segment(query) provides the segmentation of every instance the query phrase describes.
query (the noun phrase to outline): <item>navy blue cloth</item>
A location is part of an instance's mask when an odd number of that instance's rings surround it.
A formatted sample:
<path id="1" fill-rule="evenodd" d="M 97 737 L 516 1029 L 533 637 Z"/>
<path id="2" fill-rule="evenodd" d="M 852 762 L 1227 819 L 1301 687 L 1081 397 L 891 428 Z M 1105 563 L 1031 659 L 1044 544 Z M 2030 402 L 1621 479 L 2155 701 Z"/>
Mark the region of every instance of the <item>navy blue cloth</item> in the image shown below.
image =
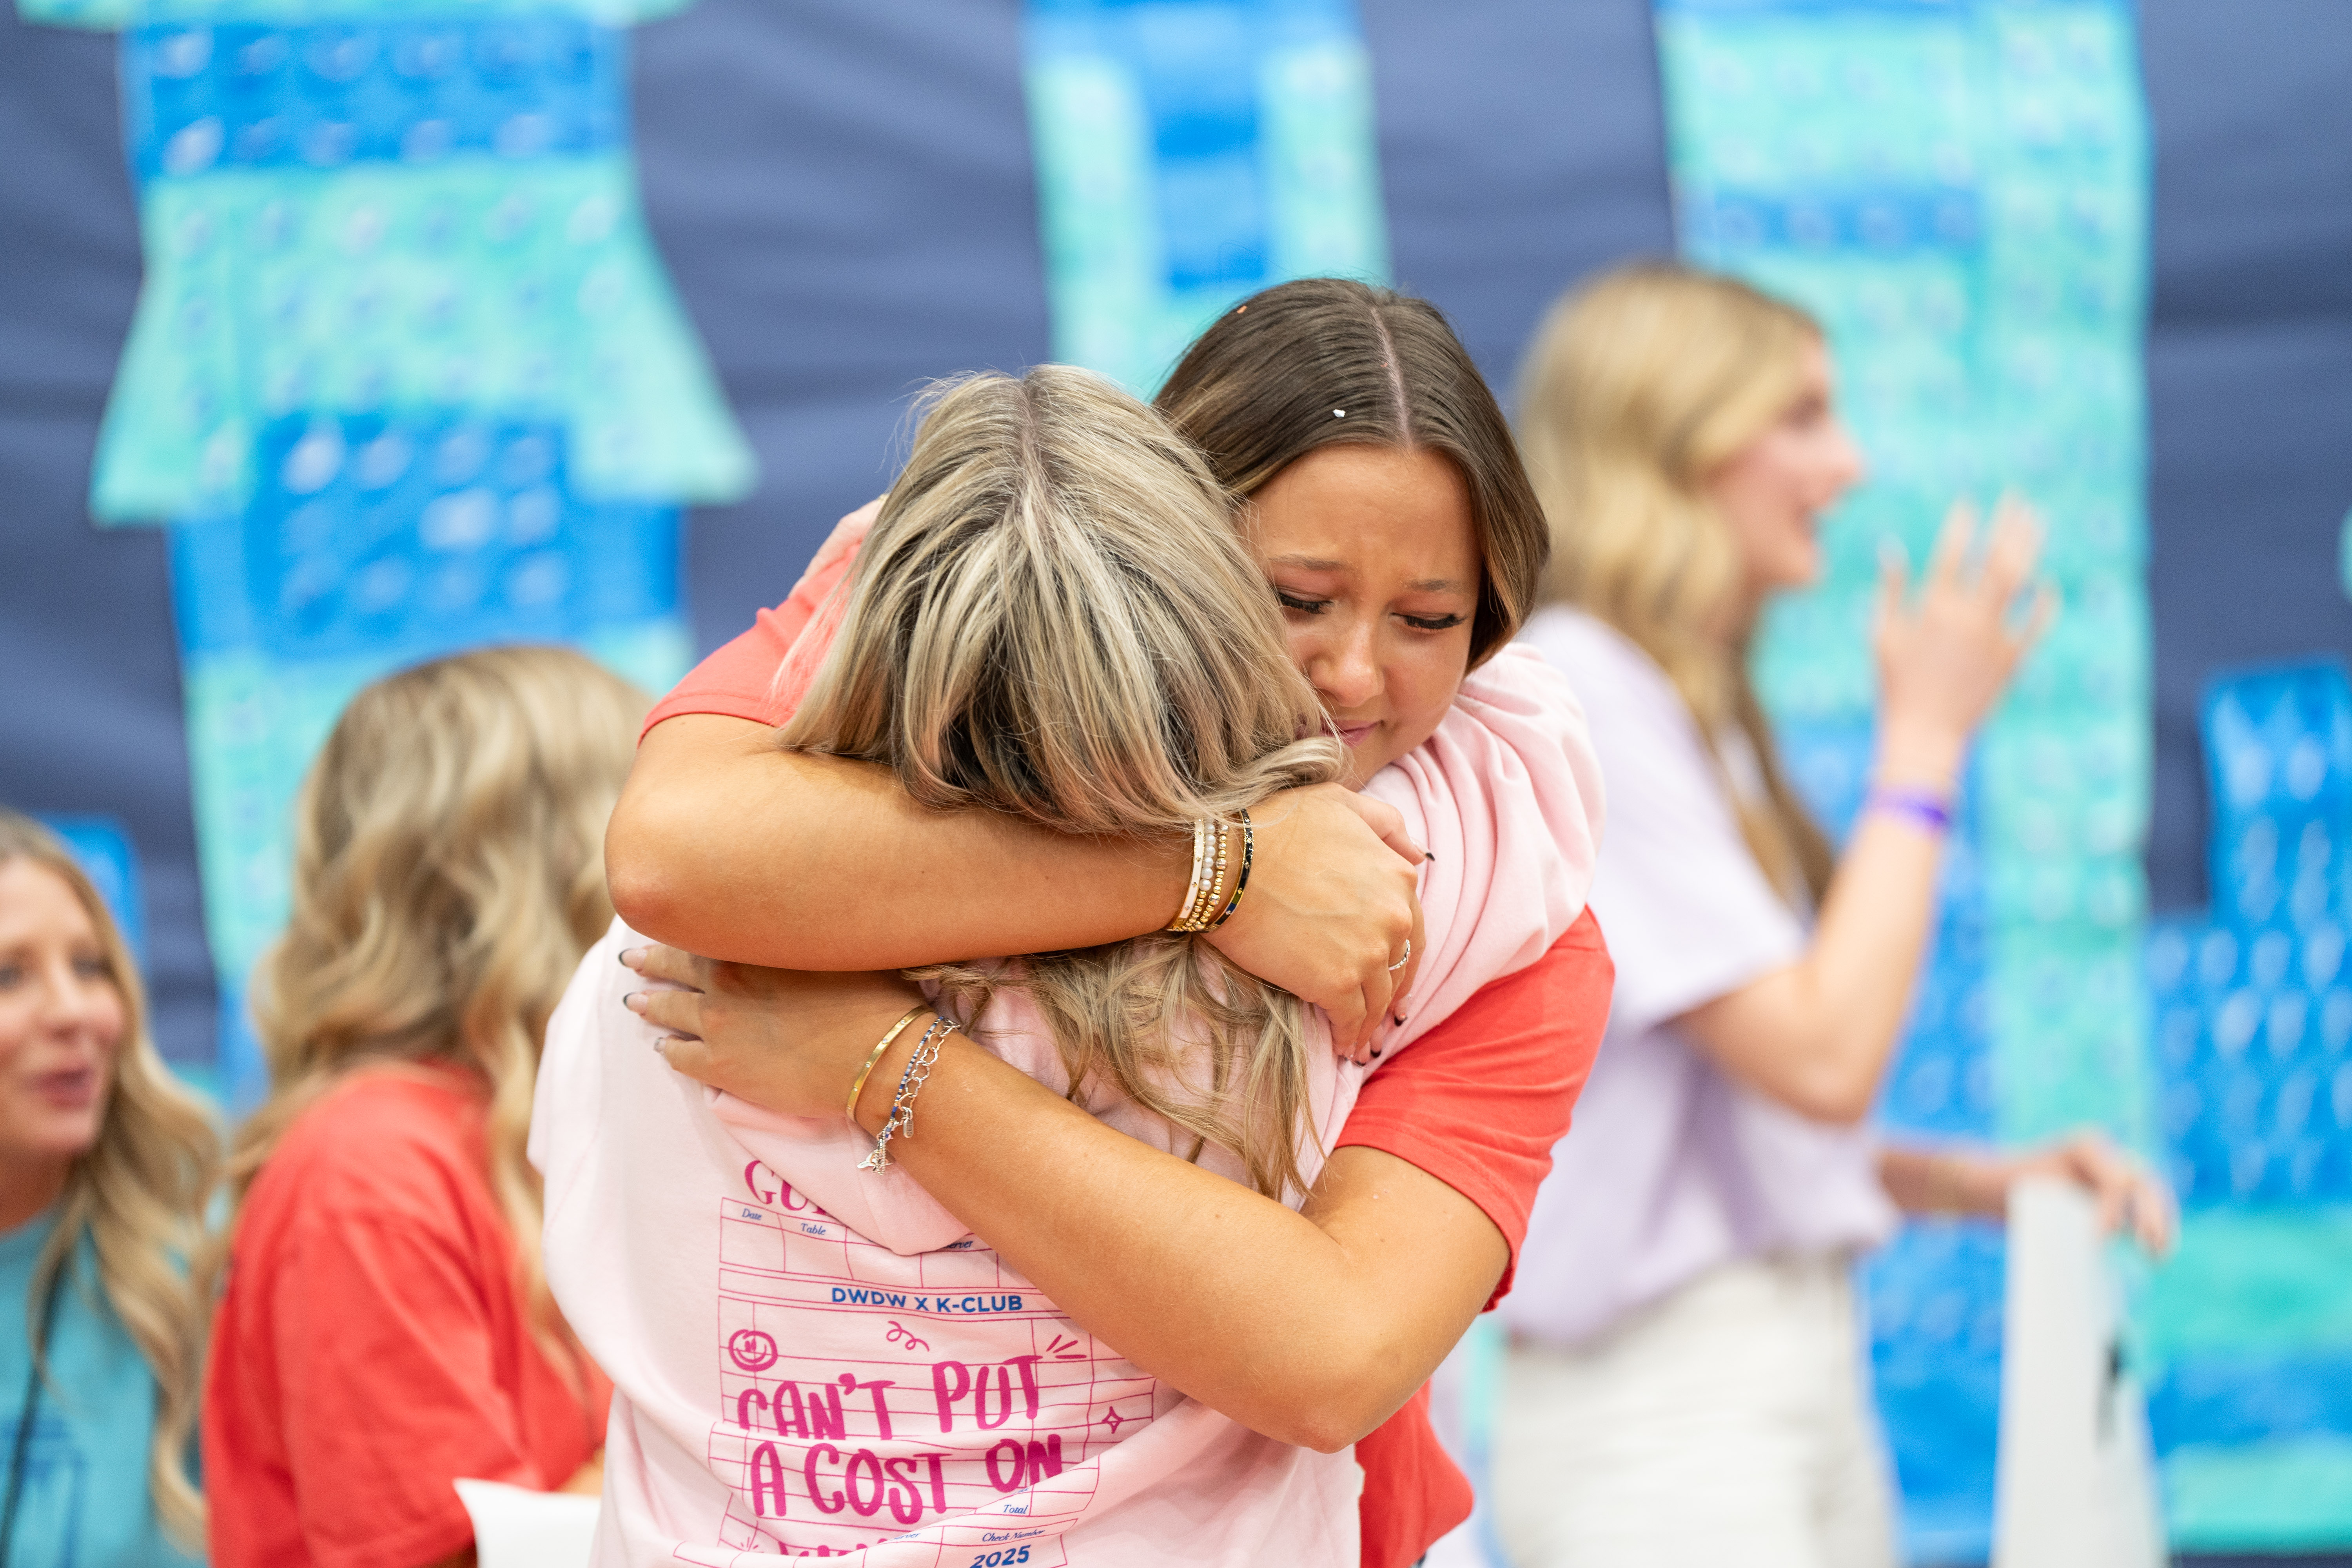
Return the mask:
<path id="1" fill-rule="evenodd" d="M 2189 0 L 2150 0 L 2141 5 L 2143 48 L 2157 137 L 2153 321 L 2147 358 L 2152 422 L 2150 595 L 2157 680 L 2156 792 L 2148 861 L 2154 906 L 2182 910 L 2210 901 L 2203 858 L 2209 820 L 2197 732 L 2201 689 L 2215 668 L 2352 649 L 2352 613 L 2337 563 L 2339 531 L 2352 496 L 2352 12 L 2332 0 L 2241 0 L 2221 7 Z"/>

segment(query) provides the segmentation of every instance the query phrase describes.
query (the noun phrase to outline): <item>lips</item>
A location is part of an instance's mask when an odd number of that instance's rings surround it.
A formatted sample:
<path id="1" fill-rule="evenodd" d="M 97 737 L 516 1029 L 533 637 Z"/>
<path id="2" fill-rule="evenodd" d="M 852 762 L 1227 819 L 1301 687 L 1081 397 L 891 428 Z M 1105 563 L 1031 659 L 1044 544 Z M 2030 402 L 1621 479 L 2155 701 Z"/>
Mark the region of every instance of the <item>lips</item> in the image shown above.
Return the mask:
<path id="1" fill-rule="evenodd" d="M 1352 724 L 1335 721 L 1333 728 L 1335 732 L 1344 744 L 1352 749 L 1362 743 L 1378 727 L 1378 723 L 1370 721 Z"/>
<path id="2" fill-rule="evenodd" d="M 98 1089 L 99 1076 L 95 1068 L 87 1067 L 42 1074 L 34 1080 L 35 1091 L 57 1109 L 79 1109 L 88 1107 L 94 1099 Z"/>

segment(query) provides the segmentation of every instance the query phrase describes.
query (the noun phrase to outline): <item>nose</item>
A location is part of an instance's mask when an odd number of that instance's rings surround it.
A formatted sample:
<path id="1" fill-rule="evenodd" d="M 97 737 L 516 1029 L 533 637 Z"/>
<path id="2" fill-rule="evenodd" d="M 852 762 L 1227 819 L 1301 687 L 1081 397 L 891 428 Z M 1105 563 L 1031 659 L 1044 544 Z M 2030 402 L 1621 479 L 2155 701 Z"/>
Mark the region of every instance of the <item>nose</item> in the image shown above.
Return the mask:
<path id="1" fill-rule="evenodd" d="M 1340 711 L 1360 708 L 1378 696 L 1383 685 L 1376 641 L 1377 626 L 1370 617 L 1357 616 L 1339 627 L 1308 664 L 1307 676 L 1328 708 Z"/>
<path id="2" fill-rule="evenodd" d="M 1866 458 L 1848 426 L 1841 420 L 1834 424 L 1829 468 L 1833 486 L 1832 499 L 1860 483 L 1867 475 Z"/>

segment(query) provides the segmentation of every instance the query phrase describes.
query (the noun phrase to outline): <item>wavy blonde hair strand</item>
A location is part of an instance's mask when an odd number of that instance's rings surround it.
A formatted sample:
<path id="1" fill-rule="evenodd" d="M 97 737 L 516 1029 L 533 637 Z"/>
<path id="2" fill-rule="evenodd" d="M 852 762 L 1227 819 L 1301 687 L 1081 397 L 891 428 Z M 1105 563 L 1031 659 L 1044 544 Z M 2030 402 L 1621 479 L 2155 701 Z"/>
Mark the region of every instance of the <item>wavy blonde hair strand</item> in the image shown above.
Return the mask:
<path id="1" fill-rule="evenodd" d="M 543 1200 L 525 1148 L 544 1027 L 581 958 L 613 919 L 604 875 L 603 833 L 626 773 L 646 697 L 578 652 L 553 647 L 503 647 L 467 653 L 403 671 L 364 689 L 341 715 L 304 784 L 297 809 L 293 910 L 286 931 L 257 969 L 255 1011 L 273 1083 L 268 1098 L 240 1130 L 227 1168 L 236 1208 L 294 1120 L 355 1069 L 453 1063 L 484 1080 L 487 1176 L 516 1243 L 520 1286 L 541 1339 L 561 1370 L 572 1367 L 573 1351 L 547 1289 L 541 1252 Z M 234 1216 L 214 1257 L 215 1273 L 234 1236 Z"/>
<path id="2" fill-rule="evenodd" d="M 1711 749 L 1727 726 L 1746 734 L 1764 774 L 1765 800 L 1738 804 L 1743 834 L 1760 866 L 1785 890 L 1824 894 L 1833 860 L 1829 843 L 1787 782 L 1748 671 L 1748 627 L 1737 622 L 1744 573 L 1734 532 L 1706 494 L 1707 480 L 1728 460 L 1764 434 L 1801 394 L 1805 351 L 1822 342 L 1820 326 L 1803 311 L 1734 279 L 1666 263 L 1622 268 L 1560 299 L 1546 315 L 1522 369 L 1518 397 L 1519 442 L 1554 534 L 1545 598 L 1579 605 L 1632 639 L 1664 669 Z"/>

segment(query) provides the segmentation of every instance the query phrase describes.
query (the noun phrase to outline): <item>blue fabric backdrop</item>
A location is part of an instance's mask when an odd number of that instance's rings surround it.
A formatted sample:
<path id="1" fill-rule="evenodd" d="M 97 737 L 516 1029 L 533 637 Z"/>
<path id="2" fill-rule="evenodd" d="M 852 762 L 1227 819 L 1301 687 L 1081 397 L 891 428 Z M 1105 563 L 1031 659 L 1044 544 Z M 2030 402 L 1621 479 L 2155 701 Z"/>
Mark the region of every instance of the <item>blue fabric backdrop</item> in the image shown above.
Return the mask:
<path id="1" fill-rule="evenodd" d="M 635 128 L 648 214 L 672 275 L 761 458 L 761 487 L 742 504 L 696 513 L 688 531 L 688 597 L 698 645 L 715 647 L 780 595 L 833 518 L 878 490 L 892 467 L 908 394 L 931 374 L 1042 360 L 1051 342 L 1015 0 L 709 0 L 634 32 Z M 2156 139 L 2150 520 L 2158 738 L 2149 881 L 2159 911 L 2208 903 L 2206 778 L 2197 735 L 2200 692 L 2216 668 L 2352 647 L 2337 542 L 2352 474 L 2352 16 L 2336 0 L 2143 0 L 2139 26 Z M 161 533 L 92 529 L 85 506 L 93 442 L 139 285 L 138 237 L 119 122 L 113 37 L 24 26 L 0 0 L 0 802 L 118 826 L 136 853 L 159 1034 L 168 1054 L 194 1065 L 214 1058 L 215 998 L 198 895 L 178 653 Z M 1450 5 L 1359 0 L 1372 61 L 1391 268 L 1399 284 L 1443 304 L 1500 387 L 1538 314 L 1564 285 L 1621 258 L 1672 249 L 1650 0 L 1495 0 Z"/>
<path id="2" fill-rule="evenodd" d="M 749 501 L 693 519 L 688 590 L 699 641 L 715 646 L 779 593 L 830 519 L 881 488 L 908 391 L 930 374 L 1043 358 L 1048 333 L 1012 0 L 922 0 L 880 8 L 835 0 L 709 0 L 636 33 L 638 137 L 654 230 L 761 458 L 762 486 Z M 2215 665 L 2352 645 L 2352 620 L 2333 564 L 2352 487 L 2352 15 L 2331 0 L 2148 0 L 2141 24 L 2158 144 L 2152 519 L 2159 737 L 2150 872 L 2158 909 L 2203 902 L 2203 793 L 2194 730 L 2199 683 Z M 137 289 L 136 231 L 117 121 L 112 38 L 25 26 L 0 6 L 0 799 L 45 810 L 118 817 L 143 860 L 161 1035 L 175 1057 L 211 1057 L 213 985 L 201 928 L 162 537 L 92 531 L 83 503 L 96 425 Z M 1490 374 L 1507 382 L 1526 331 L 1558 287 L 1618 257 L 1671 247 L 1649 9 L 1641 0 L 1501 1 L 1442 7 L 1367 0 L 1395 275 L 1446 307 Z"/>

